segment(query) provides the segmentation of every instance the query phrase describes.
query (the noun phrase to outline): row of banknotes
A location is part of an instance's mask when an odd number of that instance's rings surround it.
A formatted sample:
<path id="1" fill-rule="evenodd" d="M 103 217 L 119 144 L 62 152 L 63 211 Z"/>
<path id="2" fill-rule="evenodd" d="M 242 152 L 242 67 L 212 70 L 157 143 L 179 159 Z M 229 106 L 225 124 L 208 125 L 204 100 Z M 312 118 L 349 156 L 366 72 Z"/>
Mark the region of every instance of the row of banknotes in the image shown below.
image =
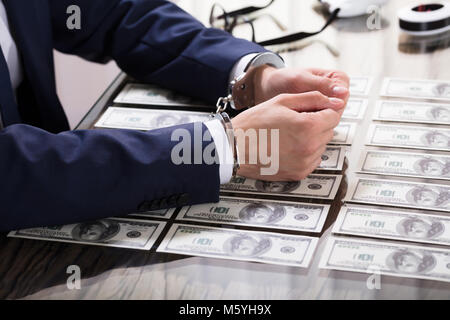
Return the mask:
<path id="1" fill-rule="evenodd" d="M 306 203 L 298 201 L 266 200 L 251 198 L 244 198 L 221 195 L 219 203 L 211 203 L 182 207 L 176 217 L 176 220 L 214 224 L 253 227 L 280 230 L 298 231 L 312 233 L 321 233 L 327 217 L 331 206 L 327 204 Z M 177 209 L 167 209 L 158 211 L 139 213 L 130 215 L 135 217 L 168 219 L 172 218 Z"/>
<path id="2" fill-rule="evenodd" d="M 162 110 L 131 108 L 113 107 L 108 108 L 94 126 L 97 128 L 125 129 L 146 131 L 156 129 L 196 122 L 205 122 L 211 120 L 211 113 L 187 111 Z M 351 145 L 353 141 L 356 128 L 356 124 L 348 122 L 341 122 L 335 130 L 335 134 L 330 144 L 335 145 Z"/>
<path id="3" fill-rule="evenodd" d="M 306 268 L 310 264 L 318 242 L 317 238 L 305 236 L 289 235 L 267 232 L 242 230 L 173 223 L 155 251 L 184 255 L 188 255 L 232 260 L 249 261 Z M 54 228 L 37 228 L 11 232 L 8 237 L 13 237 L 40 240 L 85 244 L 93 244 L 103 246 L 148 250 L 154 245 L 166 223 L 161 221 L 139 221 L 128 219 L 121 219 L 111 218 L 88 223 L 77 224 Z"/>
<path id="4" fill-rule="evenodd" d="M 225 259 L 257 262 L 307 268 L 310 264 L 317 246 L 318 239 L 313 237 L 289 235 L 267 232 L 259 232 L 173 223 L 157 249 L 158 252 Z M 450 257 L 448 250 L 398 243 L 337 237 L 332 237 L 328 242 L 320 263 L 320 267 L 326 269 L 360 272 L 372 272 L 403 277 L 436 280 L 450 282 Z M 28 229 L 14 232 L 9 236 L 32 239 L 61 241 L 73 243 L 92 244 L 140 249 L 146 250 L 154 244 L 166 222 L 137 221 L 126 219 L 105 219 L 90 223 L 78 224 L 56 228 Z M 415 238 L 419 234 L 410 230 L 410 223 L 429 223 L 429 230 L 423 233 L 428 237 L 434 237 L 438 241 L 448 241 L 448 234 L 442 225 L 449 220 L 444 217 L 422 217 L 425 222 L 421 222 L 416 218 L 406 214 L 395 216 L 390 215 L 383 220 L 382 213 L 375 213 L 374 222 L 368 217 L 369 227 L 360 227 L 364 222 L 359 213 L 347 209 L 351 216 L 340 228 L 367 234 L 373 229 L 375 234 L 380 234 L 380 228 L 370 228 L 370 224 L 385 224 L 383 231 L 387 236 L 405 239 L 412 233 Z M 430 231 L 434 228 L 440 231 Z M 356 227 L 359 222 L 360 228 Z"/>
<path id="5" fill-rule="evenodd" d="M 196 100 L 153 85 L 132 83 L 126 85 L 115 99 L 113 103 L 132 105 L 147 105 L 173 107 L 188 107 L 211 108 L 204 103 Z M 386 97 L 419 99 L 432 100 L 439 100 L 450 101 L 450 82 L 446 81 L 420 80 L 392 78 L 385 78 L 382 84 L 381 96 Z M 350 78 L 350 91 L 352 97 L 364 97 L 368 96 L 371 90 L 374 78 L 365 76 L 355 76 Z M 364 103 L 360 106 L 365 110 L 367 100 L 356 99 L 353 103 Z M 358 116 L 358 113 L 349 112 L 348 115 Z"/>
<path id="6" fill-rule="evenodd" d="M 179 95 L 167 90 L 150 85 L 140 84 L 127 84 L 115 100 L 114 103 L 119 104 L 135 105 L 172 107 L 206 109 L 212 110 L 212 107 L 183 96 Z M 362 119 L 367 109 L 368 103 L 368 99 L 353 97 L 348 102 L 343 118 L 352 119 Z M 146 131 L 146 128 L 141 129 Z"/>
<path id="7" fill-rule="evenodd" d="M 205 103 L 172 91 L 154 85 L 138 83 L 127 83 L 116 97 L 113 102 L 117 104 L 155 106 L 178 107 L 186 107 L 190 108 L 194 107 L 201 108 L 212 108 Z M 371 77 L 361 76 L 351 77 L 350 84 L 350 89 L 352 96 L 358 96 L 363 97 L 369 95 L 373 83 L 373 79 Z"/>

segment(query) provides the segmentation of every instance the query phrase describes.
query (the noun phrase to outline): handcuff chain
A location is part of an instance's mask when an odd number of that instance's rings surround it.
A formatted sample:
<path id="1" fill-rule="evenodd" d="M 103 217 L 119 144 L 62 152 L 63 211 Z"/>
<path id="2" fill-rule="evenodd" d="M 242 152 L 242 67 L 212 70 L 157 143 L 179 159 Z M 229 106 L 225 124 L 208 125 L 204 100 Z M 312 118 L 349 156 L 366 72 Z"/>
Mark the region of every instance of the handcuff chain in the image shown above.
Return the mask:
<path id="1" fill-rule="evenodd" d="M 232 95 L 228 95 L 230 96 L 224 97 L 219 98 L 217 103 L 216 106 L 217 108 L 216 113 L 219 114 L 225 112 L 232 99 Z"/>

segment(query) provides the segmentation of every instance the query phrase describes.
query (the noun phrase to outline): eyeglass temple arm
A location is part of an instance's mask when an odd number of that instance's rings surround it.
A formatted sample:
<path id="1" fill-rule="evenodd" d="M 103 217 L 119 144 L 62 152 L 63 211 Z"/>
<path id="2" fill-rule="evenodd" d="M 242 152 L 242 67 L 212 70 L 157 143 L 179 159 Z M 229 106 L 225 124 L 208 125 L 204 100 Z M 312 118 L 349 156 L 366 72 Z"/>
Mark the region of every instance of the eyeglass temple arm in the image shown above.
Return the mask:
<path id="1" fill-rule="evenodd" d="M 336 10 L 332 12 L 326 23 L 322 29 L 316 32 L 311 33 L 309 32 L 300 32 L 292 34 L 278 38 L 273 39 L 260 42 L 258 44 L 262 46 L 267 46 L 283 44 L 301 40 L 318 34 L 322 32 L 324 30 L 336 19 L 340 9 L 336 9 Z"/>
<path id="2" fill-rule="evenodd" d="M 229 17 L 233 17 L 243 15 L 249 14 L 266 8 L 273 4 L 275 0 L 270 0 L 270 2 L 266 5 L 261 7 L 251 6 L 239 9 L 225 13 L 217 18 L 218 19 L 222 19 L 227 16 Z"/>
<path id="3" fill-rule="evenodd" d="M 265 13 L 251 19 L 253 22 L 257 20 L 258 19 L 264 18 L 266 17 L 272 20 L 277 26 L 281 31 L 286 31 L 287 29 L 287 28 L 281 21 L 271 14 L 269 13 Z"/>

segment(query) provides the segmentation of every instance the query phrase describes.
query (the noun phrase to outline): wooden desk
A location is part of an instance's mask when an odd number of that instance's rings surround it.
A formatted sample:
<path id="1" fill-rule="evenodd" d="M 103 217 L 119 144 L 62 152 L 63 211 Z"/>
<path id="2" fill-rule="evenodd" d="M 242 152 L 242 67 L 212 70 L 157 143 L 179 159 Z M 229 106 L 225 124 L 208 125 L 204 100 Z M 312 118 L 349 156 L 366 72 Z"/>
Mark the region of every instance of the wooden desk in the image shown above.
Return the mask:
<path id="1" fill-rule="evenodd" d="M 399 35 L 395 14 L 397 9 L 409 1 L 392 1 L 382 12 L 382 30 L 368 31 L 365 18 L 338 21 L 302 50 L 283 55 L 290 66 L 332 68 L 343 69 L 351 75 L 369 75 L 374 77 L 374 86 L 371 92 L 369 109 L 365 119 L 359 122 L 358 135 L 348 159 L 347 178 L 342 186 L 337 200 L 335 200 L 312 265 L 307 269 L 162 254 L 151 252 L 142 252 L 121 249 L 6 238 L 0 235 L 0 298 L 55 299 L 448 299 L 450 295 L 450 283 L 382 276 L 381 290 L 369 290 L 365 283 L 370 274 L 318 270 L 318 264 L 332 225 L 341 205 L 340 200 L 345 195 L 347 183 L 355 177 L 354 171 L 364 146 L 366 132 L 379 91 L 382 78 L 386 76 L 433 79 L 450 79 L 450 34 L 428 40 L 415 39 L 413 43 L 403 44 L 405 37 Z M 318 1 L 283 0 L 275 3 L 270 12 L 287 25 L 290 31 L 319 29 L 324 20 L 320 9 L 311 9 Z M 121 87 L 126 76 L 120 75 L 78 126 L 79 130 L 90 128 L 95 120 L 110 103 L 111 99 Z M 69 265 L 79 265 L 82 277 L 81 290 L 69 290 L 66 285 L 67 277 L 66 270 Z M 204 1 L 188 0 L 179 3 L 206 23 L 209 7 L 204 5 Z M 256 23 L 257 37 L 262 40 L 280 33 L 267 19 Z M 222 1 L 228 9 L 243 6 L 243 0 Z M 341 55 L 334 56 L 327 46 L 335 48 Z"/>

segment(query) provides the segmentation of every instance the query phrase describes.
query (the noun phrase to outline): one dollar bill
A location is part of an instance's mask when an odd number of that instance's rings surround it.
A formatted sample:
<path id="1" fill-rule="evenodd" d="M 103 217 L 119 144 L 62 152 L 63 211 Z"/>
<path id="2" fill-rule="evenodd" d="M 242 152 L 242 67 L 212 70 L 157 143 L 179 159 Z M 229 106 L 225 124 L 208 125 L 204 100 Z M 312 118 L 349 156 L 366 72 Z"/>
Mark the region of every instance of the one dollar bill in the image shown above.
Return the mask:
<path id="1" fill-rule="evenodd" d="M 450 186 L 444 185 L 428 184 L 403 181 L 381 180 L 374 179 L 358 178 L 352 185 L 346 198 L 346 202 L 376 204 L 381 205 L 424 209 L 450 212 Z"/>
<path id="2" fill-rule="evenodd" d="M 446 156 L 434 154 L 402 153 L 398 152 L 391 152 L 385 151 L 371 150 L 365 152 L 362 157 L 362 160 L 359 171 L 360 173 L 382 175 L 400 176 L 424 178 L 450 180 L 450 156 Z"/>
<path id="3" fill-rule="evenodd" d="M 383 83 L 381 93 L 382 96 L 390 97 L 423 99 L 442 100 L 450 101 L 450 81 L 422 80 L 408 79 L 386 78 Z"/>
<path id="4" fill-rule="evenodd" d="M 208 108 L 204 103 L 176 93 L 153 85 L 145 84 L 130 83 L 126 85 L 115 99 L 113 103 L 142 105 L 165 106 L 188 107 L 203 107 Z"/>
<path id="5" fill-rule="evenodd" d="M 427 247 L 406 245 L 398 243 L 394 243 L 377 241 L 369 241 L 357 239 L 333 237 L 329 239 L 320 263 L 320 268 L 324 269 L 339 270 L 364 273 L 389 275 L 397 277 L 414 278 L 450 282 L 450 255 L 448 249 L 438 249 Z"/>
<path id="6" fill-rule="evenodd" d="M 241 177 L 235 177 L 227 184 L 223 185 L 221 190 L 225 192 L 253 194 L 267 194 L 291 197 L 298 197 L 334 200 L 342 180 L 342 175 L 332 175 L 312 174 L 302 181 L 290 182 L 272 182 L 257 180 Z"/>
<path id="7" fill-rule="evenodd" d="M 196 122 L 203 122 L 211 120 L 210 113 L 166 110 L 140 109 L 133 108 L 109 107 L 105 113 L 101 117 L 95 125 L 96 128 L 128 129 L 145 131 L 164 128 L 179 125 Z"/>
<path id="8" fill-rule="evenodd" d="M 349 205 L 342 207 L 334 226 L 333 233 L 338 234 L 363 236 L 367 237 L 417 242 L 429 243 L 450 246 L 450 216 L 408 212 L 397 210 L 384 210 L 367 207 Z"/>
<path id="9" fill-rule="evenodd" d="M 309 266 L 318 242 L 317 238 L 270 233 L 249 231 L 220 228 L 204 227 L 191 225 L 173 224 L 157 250 L 159 252 L 163 252 L 184 255 L 207 257 L 222 259 L 259 262 L 262 263 L 283 265 L 306 268 Z"/>
<path id="10" fill-rule="evenodd" d="M 418 149 L 450 151 L 450 129 L 423 127 L 374 124 L 370 126 L 367 145 Z"/>
<path id="11" fill-rule="evenodd" d="M 258 227 L 278 229 L 319 233 L 322 231 L 330 207 L 329 205 L 279 201 L 271 201 L 226 197 L 221 197 L 219 203 L 215 203 L 198 205 L 183 207 L 178 215 L 177 220 L 221 224 L 238 225 Z"/>
<path id="12" fill-rule="evenodd" d="M 450 104 L 422 103 L 416 103 L 404 101 L 378 101 L 374 115 L 373 120 L 383 121 L 400 122 L 435 124 L 450 124 Z"/>
<path id="13" fill-rule="evenodd" d="M 7 237 L 22 238 L 40 240 L 72 243 L 101 246 L 114 247 L 143 250 L 150 250 L 162 231 L 166 223 L 157 221 L 145 221 L 128 219 L 110 218 L 95 221 L 61 226 L 24 229 L 10 232 Z"/>

